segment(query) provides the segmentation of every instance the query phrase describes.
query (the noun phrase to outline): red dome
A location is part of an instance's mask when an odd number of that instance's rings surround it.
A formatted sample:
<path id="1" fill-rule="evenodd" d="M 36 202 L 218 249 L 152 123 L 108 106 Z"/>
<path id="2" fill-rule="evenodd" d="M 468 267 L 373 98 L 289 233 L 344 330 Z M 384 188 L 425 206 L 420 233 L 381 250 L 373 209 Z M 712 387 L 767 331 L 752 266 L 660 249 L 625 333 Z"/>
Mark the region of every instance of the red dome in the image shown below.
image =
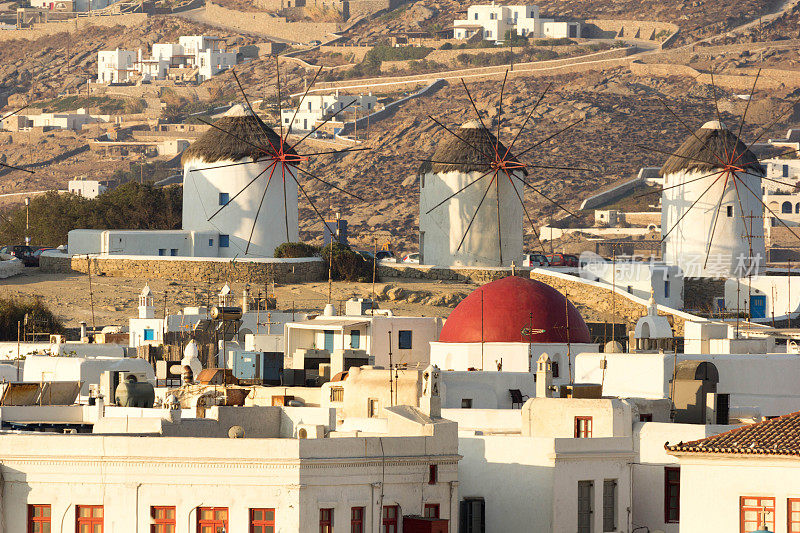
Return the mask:
<path id="1" fill-rule="evenodd" d="M 487 284 L 474 291 L 455 308 L 446 321 L 440 336 L 440 342 L 482 342 L 506 342 L 565 343 L 567 339 L 566 298 L 551 286 L 531 279 L 511 276 Z M 590 343 L 590 336 L 588 327 L 575 307 L 570 302 L 568 306 L 569 322 L 569 341 L 575 343 Z"/>

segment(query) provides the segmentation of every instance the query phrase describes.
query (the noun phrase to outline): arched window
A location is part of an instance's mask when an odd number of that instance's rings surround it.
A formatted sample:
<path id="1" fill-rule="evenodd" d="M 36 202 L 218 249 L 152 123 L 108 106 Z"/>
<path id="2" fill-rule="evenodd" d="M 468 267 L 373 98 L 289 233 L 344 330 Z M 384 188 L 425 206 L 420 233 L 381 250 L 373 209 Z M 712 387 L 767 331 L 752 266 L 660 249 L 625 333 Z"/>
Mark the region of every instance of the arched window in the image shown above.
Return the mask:
<path id="1" fill-rule="evenodd" d="M 800 214 L 800 202 L 799 202 L 795 204 L 795 214 Z"/>
<path id="2" fill-rule="evenodd" d="M 787 213 L 791 214 L 792 212 L 792 206 L 791 202 L 787 201 L 786 201 L 782 203 L 781 213 Z"/>

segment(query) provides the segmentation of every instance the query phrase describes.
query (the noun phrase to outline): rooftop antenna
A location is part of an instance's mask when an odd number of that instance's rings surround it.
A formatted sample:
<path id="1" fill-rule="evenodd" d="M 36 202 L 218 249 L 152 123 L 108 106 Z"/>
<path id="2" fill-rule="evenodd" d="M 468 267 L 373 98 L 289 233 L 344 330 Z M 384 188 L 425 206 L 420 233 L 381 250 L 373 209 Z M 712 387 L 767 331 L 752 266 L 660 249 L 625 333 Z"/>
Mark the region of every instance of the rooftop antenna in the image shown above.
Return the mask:
<path id="1" fill-rule="evenodd" d="M 569 301 L 568 292 L 565 288 L 565 303 L 566 325 L 566 332 L 567 354 L 568 362 L 569 380 L 569 384 L 573 386 L 573 377 L 571 361 L 571 339 L 569 317 Z"/>
<path id="2" fill-rule="evenodd" d="M 566 166 L 557 166 L 534 163 L 527 164 L 520 161 L 520 158 L 584 121 L 580 119 L 569 124 L 517 154 L 513 155 L 513 149 L 534 113 L 552 86 L 552 83 L 547 86 L 525 118 L 522 125 L 507 148 L 500 140 L 503 121 L 503 101 L 508 74 L 506 70 L 499 97 L 497 108 L 497 124 L 496 135 L 492 134 L 486 125 L 463 78 L 461 82 L 471 106 L 477 117 L 483 137 L 481 142 L 470 141 L 429 114 L 428 116 L 433 122 L 474 152 L 478 160 L 470 163 L 485 170 L 481 175 L 445 198 L 426 212 L 427 215 L 470 187 L 488 178 L 489 182 L 464 232 L 456 251 L 460 251 L 489 192 L 494 187 L 497 205 L 497 244 L 499 265 L 503 265 L 501 225 L 499 200 L 500 194 L 500 181 L 507 178 L 523 209 L 542 252 L 546 253 L 536 226 L 525 205 L 523 197 L 526 186 L 560 210 L 577 217 L 574 213 L 550 197 L 523 177 L 528 175 L 528 170 L 563 170 L 581 172 L 595 172 L 597 169 Z M 425 163 L 438 166 L 446 171 L 459 168 L 465 161 L 441 160 L 427 158 L 419 160 Z M 522 195 L 518 187 L 523 189 Z"/>
<path id="3" fill-rule="evenodd" d="M 96 331 L 95 316 L 93 298 L 93 291 L 91 277 L 91 265 L 90 254 L 87 253 L 87 270 L 89 290 L 90 300 L 90 304 L 92 320 L 92 331 L 94 332 Z"/>
<path id="4" fill-rule="evenodd" d="M 209 222 L 263 175 L 268 175 L 244 253 L 248 254 L 254 232 L 262 206 L 273 177 L 281 180 L 283 188 L 284 214 L 287 241 L 290 241 L 286 184 L 288 179 L 294 181 L 314 212 L 331 234 L 334 234 L 299 178 L 300 174 L 365 203 L 363 198 L 318 176 L 301 166 L 315 156 L 371 150 L 369 147 L 351 148 L 306 152 L 302 153 L 298 152 L 303 142 L 355 103 L 355 99 L 317 124 L 297 141 L 290 145 L 289 139 L 298 112 L 322 70 L 322 65 L 306 89 L 296 108 L 285 132 L 284 132 L 280 67 L 277 54 L 275 58 L 278 117 L 280 135 L 275 139 L 276 134 L 257 114 L 252 107 L 248 97 L 234 69 L 230 69 L 245 103 L 245 110 L 254 120 L 255 133 L 244 138 L 203 119 L 198 119 L 203 123 L 226 134 L 239 143 L 247 145 L 255 149 L 258 154 L 253 159 L 199 170 L 205 171 L 227 167 L 268 163 L 266 167 L 208 218 Z"/>

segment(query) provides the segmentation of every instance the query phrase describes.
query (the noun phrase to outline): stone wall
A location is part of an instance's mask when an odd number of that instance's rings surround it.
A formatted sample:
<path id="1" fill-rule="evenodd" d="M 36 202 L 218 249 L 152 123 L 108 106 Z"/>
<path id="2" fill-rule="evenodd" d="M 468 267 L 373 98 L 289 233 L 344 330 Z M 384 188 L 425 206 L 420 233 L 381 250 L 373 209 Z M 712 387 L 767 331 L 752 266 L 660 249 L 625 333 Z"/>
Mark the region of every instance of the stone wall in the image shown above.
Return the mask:
<path id="1" fill-rule="evenodd" d="M 72 33 L 80 31 L 89 26 L 99 26 L 112 27 L 116 26 L 137 27 L 146 24 L 148 15 L 144 13 L 132 13 L 128 14 L 93 16 L 86 16 L 78 17 L 72 20 L 42 23 L 36 23 L 31 29 L 0 31 L 0 41 L 19 39 L 33 40 L 63 32 Z"/>
<path id="2" fill-rule="evenodd" d="M 592 19 L 584 21 L 582 37 L 599 38 L 614 38 L 630 40 L 656 41 L 661 42 L 679 31 L 679 27 L 670 23 L 663 22 L 628 20 L 611 20 Z"/>
<path id="3" fill-rule="evenodd" d="M 513 274 L 511 268 L 489 267 L 485 268 L 467 267 L 442 267 L 401 263 L 379 263 L 377 273 L 382 282 L 393 279 L 403 279 L 416 280 L 420 279 L 435 280 L 488 282 L 514 275 L 528 278 L 531 268 L 517 268 Z"/>
<path id="4" fill-rule="evenodd" d="M 147 279 L 196 280 L 215 282 L 241 282 L 264 283 L 272 281 L 279 283 L 298 283 L 325 280 L 327 273 L 320 258 L 281 260 L 277 259 L 257 260 L 239 260 L 232 262 L 227 259 L 213 259 L 141 257 L 127 256 L 122 257 L 108 256 L 93 256 L 89 259 L 85 256 L 42 256 L 40 260 L 40 270 L 47 272 L 77 272 L 86 273 L 91 265 L 91 274 L 109 276 Z"/>
<path id="5" fill-rule="evenodd" d="M 714 298 L 719 297 L 724 297 L 724 290 L 725 280 L 713 278 L 684 278 L 684 308 L 711 312 L 713 308 Z"/>
<path id="6" fill-rule="evenodd" d="M 647 76 L 664 77 L 681 76 L 691 78 L 702 84 L 711 85 L 711 75 L 707 73 L 702 73 L 686 65 L 643 63 L 639 61 L 631 61 L 630 66 L 631 72 L 638 76 Z M 783 87 L 800 87 L 800 78 L 795 71 L 776 69 L 762 69 L 758 82 L 759 89 L 777 89 Z M 748 92 L 752 89 L 754 79 L 756 71 L 749 72 L 743 69 L 743 75 L 736 75 L 718 74 L 714 76 L 714 84 L 719 87 L 723 87 L 730 90 Z"/>
<path id="7" fill-rule="evenodd" d="M 205 18 L 209 23 L 237 29 L 246 33 L 253 33 L 264 34 L 283 39 L 300 42 L 307 42 L 313 40 L 325 40 L 328 35 L 339 30 L 341 26 L 336 23 L 288 22 L 284 17 L 280 17 L 264 12 L 245 12 L 230 10 L 207 0 L 206 5 Z"/>

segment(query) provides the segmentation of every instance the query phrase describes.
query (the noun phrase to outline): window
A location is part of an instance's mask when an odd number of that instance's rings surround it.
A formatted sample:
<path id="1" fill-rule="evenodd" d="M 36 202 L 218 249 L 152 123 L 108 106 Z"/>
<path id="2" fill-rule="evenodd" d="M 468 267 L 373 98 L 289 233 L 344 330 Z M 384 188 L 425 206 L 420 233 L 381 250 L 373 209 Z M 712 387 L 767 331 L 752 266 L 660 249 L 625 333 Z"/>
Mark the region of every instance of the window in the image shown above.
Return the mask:
<path id="1" fill-rule="evenodd" d="M 665 523 L 679 523 L 680 495 L 680 471 L 679 467 L 665 467 L 664 488 L 664 519 Z"/>
<path id="2" fill-rule="evenodd" d="M 574 420 L 574 438 L 592 438 L 592 417 L 580 416 L 576 416 Z"/>
<path id="3" fill-rule="evenodd" d="M 786 201 L 782 203 L 781 210 L 782 213 L 792 213 L 792 206 L 791 202 L 787 201 Z"/>
<path id="4" fill-rule="evenodd" d="M 221 192 L 219 194 L 219 205 L 222 206 L 226 204 L 230 201 L 230 198 L 229 193 L 225 193 Z"/>
<path id="5" fill-rule="evenodd" d="M 360 332 L 357 330 L 352 330 L 350 333 L 350 345 L 351 349 L 359 349 L 360 347 Z"/>
<path id="6" fill-rule="evenodd" d="M 800 498 L 791 498 L 787 500 L 787 533 L 800 533 Z"/>
<path id="7" fill-rule="evenodd" d="M 593 512 L 594 488 L 593 480 L 587 481 L 578 481 L 578 533 L 592 533 L 592 529 L 593 522 L 592 518 Z"/>
<path id="8" fill-rule="evenodd" d="M 170 256 L 177 256 L 178 254 L 178 249 L 170 249 Z"/>
<path id="9" fill-rule="evenodd" d="M 408 330 L 400 330 L 398 336 L 398 345 L 399 349 L 412 349 L 412 331 Z"/>
<path id="10" fill-rule="evenodd" d="M 221 533 L 223 529 L 228 530 L 228 508 L 202 507 L 198 508 L 197 529 L 197 533 Z"/>
<path id="11" fill-rule="evenodd" d="M 76 505 L 76 533 L 103 533 L 103 505 L 96 506 Z"/>
<path id="12" fill-rule="evenodd" d="M 744 496 L 740 498 L 740 521 L 741 533 L 747 533 L 758 530 L 765 525 L 771 531 L 775 531 L 775 497 L 752 497 Z"/>
<path id="13" fill-rule="evenodd" d="M 665 298 L 670 298 L 670 287 L 669 280 L 665 280 L 664 283 L 664 294 Z"/>
<path id="14" fill-rule="evenodd" d="M 266 508 L 254 508 L 250 510 L 250 533 L 274 533 L 275 529 L 275 510 Z"/>
<path id="15" fill-rule="evenodd" d="M 434 485 L 437 483 L 438 477 L 438 465 L 429 465 L 429 475 L 428 484 L 430 485 Z"/>
<path id="16" fill-rule="evenodd" d="M 155 340 L 154 331 L 153 329 L 147 328 L 149 329 L 144 329 L 144 340 Z"/>
<path id="17" fill-rule="evenodd" d="M 344 391 L 343 387 L 331 387 L 330 392 L 330 402 L 343 402 Z"/>
<path id="18" fill-rule="evenodd" d="M 617 528 L 617 507 L 616 503 L 617 497 L 617 480 L 605 480 L 603 486 L 603 532 L 614 532 Z"/>
<path id="19" fill-rule="evenodd" d="M 383 533 L 398 533 L 399 529 L 398 527 L 399 519 L 399 506 L 384 506 L 383 511 Z"/>
<path id="20" fill-rule="evenodd" d="M 439 504 L 425 504 L 424 509 L 424 518 L 440 518 L 440 508 Z"/>
<path id="21" fill-rule="evenodd" d="M 151 506 L 151 533 L 175 533 L 176 525 L 176 508 L 173 506 Z"/>
<path id="22" fill-rule="evenodd" d="M 166 254 L 166 249 L 161 248 L 159 249 L 158 250 L 158 255 L 161 256 L 165 256 Z"/>
<path id="23" fill-rule="evenodd" d="M 554 378 L 558 378 L 559 376 L 559 366 L 558 362 L 555 361 L 551 363 L 552 373 L 552 377 Z"/>
<path id="24" fill-rule="evenodd" d="M 352 507 L 351 510 L 351 533 L 364 533 L 364 521 L 365 507 Z"/>
<path id="25" fill-rule="evenodd" d="M 485 500 L 482 498 L 466 498 L 460 502 L 459 517 L 459 527 L 458 531 L 461 533 L 483 533 L 485 530 Z"/>
<path id="26" fill-rule="evenodd" d="M 733 206 L 727 206 L 726 209 L 726 213 L 729 218 L 733 217 Z"/>
<path id="27" fill-rule="evenodd" d="M 50 526 L 51 506 L 47 504 L 28 505 L 28 533 L 50 533 Z"/>
<path id="28" fill-rule="evenodd" d="M 229 236 L 230 235 L 220 234 L 218 238 L 219 240 L 219 247 L 221 248 L 225 248 L 229 247 Z"/>
<path id="29" fill-rule="evenodd" d="M 331 508 L 320 509 L 320 533 L 333 533 L 333 520 L 334 510 Z"/>
<path id="30" fill-rule="evenodd" d="M 370 398 L 366 401 L 368 402 L 367 409 L 367 416 L 370 418 L 374 418 L 378 416 L 378 399 Z"/>
<path id="31" fill-rule="evenodd" d="M 213 247 L 214 246 L 214 242 L 213 238 L 211 239 L 209 239 L 208 244 L 209 247 Z"/>
<path id="32" fill-rule="evenodd" d="M 639 415 L 639 421 L 642 422 L 652 422 L 653 420 L 653 415 L 650 413 L 644 413 Z"/>
<path id="33" fill-rule="evenodd" d="M 472 399 L 468 398 L 464 398 L 461 402 L 461 408 L 466 409 L 471 409 L 472 407 Z"/>

